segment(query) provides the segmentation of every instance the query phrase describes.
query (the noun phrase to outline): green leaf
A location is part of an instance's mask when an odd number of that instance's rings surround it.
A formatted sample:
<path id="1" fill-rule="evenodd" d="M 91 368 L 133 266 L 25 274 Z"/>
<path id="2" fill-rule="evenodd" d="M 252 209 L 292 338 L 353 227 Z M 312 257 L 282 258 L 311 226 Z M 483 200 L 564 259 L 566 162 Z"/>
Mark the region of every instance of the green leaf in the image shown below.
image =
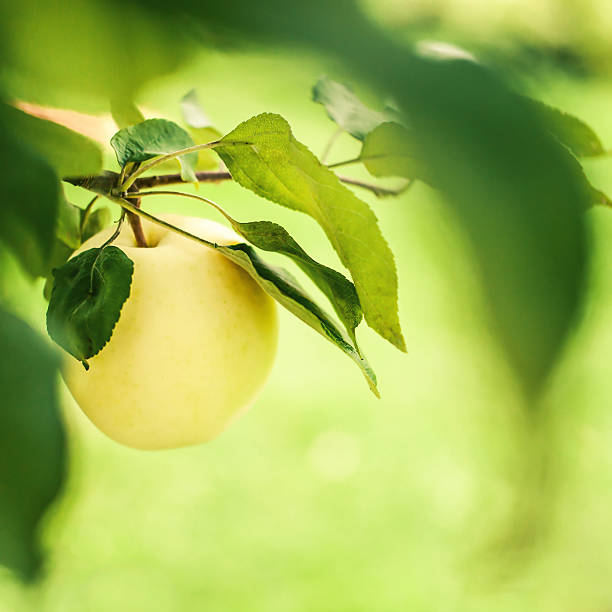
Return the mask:
<path id="1" fill-rule="evenodd" d="M 181 108 L 184 121 L 189 127 L 189 133 L 196 144 L 205 144 L 219 139 L 223 135 L 213 126 L 201 107 L 195 90 L 191 90 L 181 99 Z M 219 167 L 219 160 L 212 150 L 200 150 L 198 156 L 197 170 L 213 170 Z"/>
<path id="2" fill-rule="evenodd" d="M 181 100 L 181 109 L 183 117 L 187 125 L 193 128 L 205 128 L 211 126 L 211 121 L 205 113 L 200 105 L 196 90 L 192 88 Z"/>
<path id="3" fill-rule="evenodd" d="M 62 193 L 60 202 L 56 226 L 56 238 L 63 242 L 67 246 L 75 250 L 81 245 L 80 225 L 81 223 L 82 209 L 68 202 Z"/>
<path id="4" fill-rule="evenodd" d="M 104 206 L 94 209 L 87 217 L 83 226 L 81 238 L 81 244 L 93 236 L 98 233 L 111 224 L 112 218 L 111 212 L 109 208 Z M 82 208 L 80 215 L 82 221 L 85 212 Z"/>
<path id="5" fill-rule="evenodd" d="M 235 220 L 226 213 L 219 209 L 230 223 L 235 231 L 255 246 L 265 251 L 280 253 L 292 259 L 311 279 L 322 292 L 326 295 L 344 326 L 352 342 L 356 346 L 355 330 L 361 321 L 362 317 L 361 305 L 354 285 L 340 273 L 317 262 L 308 255 L 283 227 L 273 222 L 263 221 L 248 222 L 242 223 Z"/>
<path id="6" fill-rule="evenodd" d="M 278 114 L 262 114 L 246 121 L 222 139 L 225 144 L 215 148 L 228 167 L 234 179 L 241 185 L 270 200 L 313 217 L 321 226 L 344 264 L 351 273 L 360 301 L 365 319 L 369 326 L 400 349 L 405 351 L 405 344 L 400 329 L 397 306 L 397 278 L 393 256 L 379 229 L 376 217 L 368 206 L 340 183 L 336 175 L 323 166 L 309 150 L 294 138 L 287 122 Z M 253 144 L 231 144 L 232 141 L 245 141 Z"/>
<path id="7" fill-rule="evenodd" d="M 56 393 L 56 379 L 58 360 L 45 341 L 24 323 L 0 308 L 0 438 L 0 563 L 9 567 L 25 579 L 33 579 L 40 568 L 42 557 L 39 541 L 40 520 L 60 490 L 64 474 L 66 457 L 65 442 Z"/>
<path id="8" fill-rule="evenodd" d="M 365 138 L 359 158 L 370 173 L 376 177 L 387 177 L 391 176 L 402 177 L 410 179 L 421 178 L 425 173 L 423 166 L 415 156 L 414 146 L 411 141 L 410 132 L 404 127 L 396 123 L 387 122 L 381 124 L 368 134 Z"/>
<path id="9" fill-rule="evenodd" d="M 110 105 L 112 118 L 119 129 L 125 128 L 144 122 L 145 118 L 132 100 L 121 98 L 116 98 L 111 101 Z"/>
<path id="10" fill-rule="evenodd" d="M 129 296 L 134 266 L 132 261 L 119 248 L 111 246 L 86 250 L 54 271 L 54 285 L 47 313 L 47 331 L 54 341 L 88 367 L 86 360 L 97 354 L 107 343 L 119 318 L 122 306 Z"/>
<path id="11" fill-rule="evenodd" d="M 592 205 L 601 205 L 609 207 L 612 207 L 612 200 L 602 191 L 590 185 L 590 190 L 589 190 L 592 200 Z"/>
<path id="12" fill-rule="evenodd" d="M 60 206 L 60 213 L 57 220 L 64 218 L 63 227 L 58 223 L 56 230 L 56 236 L 50 257 L 45 272 L 46 280 L 43 290 L 43 294 L 46 299 L 50 299 L 54 281 L 52 271 L 66 262 L 75 250 L 79 248 L 81 244 L 106 227 L 111 224 L 111 213 L 107 206 L 95 209 L 86 214 L 86 210 L 68 203 L 63 197 L 63 202 Z M 81 225 L 83 229 L 81 234 Z"/>
<path id="13" fill-rule="evenodd" d="M 26 271 L 32 276 L 44 276 L 47 262 L 53 248 L 55 224 L 60 192 L 58 179 L 50 166 L 35 150 L 13 136 L 13 129 L 8 127 L 15 110 L 0 104 L 0 183 L 2 187 L 2 204 L 0 208 L 0 238 L 15 254 Z"/>
<path id="14" fill-rule="evenodd" d="M 38 152 L 55 170 L 59 176 L 90 175 L 98 173 L 102 167 L 102 153 L 98 144 L 83 135 L 51 121 L 44 120 L 9 106 L 6 110 L 6 115 L 11 130 L 20 141 L 26 143 Z"/>
<path id="15" fill-rule="evenodd" d="M 523 98 L 533 109 L 553 136 L 572 151 L 575 156 L 580 157 L 599 156 L 605 154 L 605 150 L 599 138 L 593 129 L 579 118 L 538 101 L 527 98 Z"/>
<path id="16" fill-rule="evenodd" d="M 396 118 L 389 112 L 378 112 L 366 107 L 347 86 L 332 80 L 327 77 L 321 77 L 312 89 L 312 100 L 324 106 L 329 117 L 343 129 L 359 140 L 364 140 L 367 134 L 381 123 Z"/>
<path id="17" fill-rule="evenodd" d="M 136 125 L 121 129 L 111 138 L 111 144 L 115 151 L 118 163 L 122 167 L 129 162 L 143 162 L 159 155 L 169 154 L 194 145 L 194 141 L 185 130 L 173 122 L 163 119 L 150 119 Z M 190 182 L 196 182 L 194 170 L 198 160 L 198 152 L 182 155 L 179 159 L 183 180 Z"/>
<path id="18" fill-rule="evenodd" d="M 313 302 L 300 286 L 294 277 L 284 269 L 270 265 L 263 261 L 249 244 L 236 244 L 229 246 L 216 246 L 218 251 L 245 270 L 259 285 L 266 293 L 316 331 L 339 348 L 359 366 L 366 379 L 371 390 L 376 396 L 380 397 L 377 388 L 376 376 L 366 360 L 351 343 L 330 317 Z"/>

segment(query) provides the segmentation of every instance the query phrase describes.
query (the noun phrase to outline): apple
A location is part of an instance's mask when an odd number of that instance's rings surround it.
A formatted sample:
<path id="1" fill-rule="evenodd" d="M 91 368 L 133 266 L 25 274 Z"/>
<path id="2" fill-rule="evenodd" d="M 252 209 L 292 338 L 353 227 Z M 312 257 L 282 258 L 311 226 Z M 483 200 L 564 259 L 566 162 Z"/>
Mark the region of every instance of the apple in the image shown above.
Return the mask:
<path id="1" fill-rule="evenodd" d="M 90 359 L 88 372 L 75 358 L 67 356 L 63 364 L 62 375 L 75 400 L 91 421 L 110 438 L 128 446 L 141 449 L 173 448 L 205 442 L 215 437 L 235 418 L 250 407 L 270 372 L 276 353 L 278 330 L 276 304 L 246 272 L 214 250 L 152 223 L 143 222 L 148 248 L 138 248 L 127 222 L 114 243 L 135 263 L 131 289 L 109 342 L 99 353 Z M 215 222 L 199 218 L 165 215 L 164 220 L 204 239 L 224 245 L 243 242 L 233 231 Z M 109 228 L 87 240 L 73 256 L 87 249 L 101 246 L 114 230 Z"/>

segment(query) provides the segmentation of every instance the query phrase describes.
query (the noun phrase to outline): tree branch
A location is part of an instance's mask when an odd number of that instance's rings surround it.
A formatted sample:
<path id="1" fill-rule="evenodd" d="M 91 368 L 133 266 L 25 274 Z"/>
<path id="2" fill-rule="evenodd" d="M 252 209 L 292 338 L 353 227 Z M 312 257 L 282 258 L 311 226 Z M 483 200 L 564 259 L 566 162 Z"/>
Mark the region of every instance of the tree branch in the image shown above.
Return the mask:
<path id="1" fill-rule="evenodd" d="M 85 188 L 98 194 L 106 196 L 119 194 L 111 193 L 118 188 L 120 175 L 116 173 L 107 171 L 98 176 L 78 177 L 67 177 L 63 180 L 73 185 Z M 413 184 L 414 180 L 409 181 L 399 189 L 392 189 L 344 176 L 338 175 L 338 179 L 343 183 L 370 191 L 378 198 L 396 196 L 404 192 Z M 138 191 L 163 186 L 185 183 L 182 179 L 181 174 L 168 174 L 138 178 L 130 188 L 130 191 Z M 195 173 L 197 180 L 201 183 L 216 183 L 233 179 L 228 171 L 200 171 Z M 131 224 L 132 216 L 128 214 L 128 218 Z"/>
<path id="2" fill-rule="evenodd" d="M 168 174 L 163 175 L 140 178 L 135 181 L 135 185 L 139 190 L 168 185 L 183 183 L 180 174 Z M 195 173 L 198 182 L 212 182 L 214 183 L 232 179 L 231 174 L 227 171 L 200 171 Z"/>

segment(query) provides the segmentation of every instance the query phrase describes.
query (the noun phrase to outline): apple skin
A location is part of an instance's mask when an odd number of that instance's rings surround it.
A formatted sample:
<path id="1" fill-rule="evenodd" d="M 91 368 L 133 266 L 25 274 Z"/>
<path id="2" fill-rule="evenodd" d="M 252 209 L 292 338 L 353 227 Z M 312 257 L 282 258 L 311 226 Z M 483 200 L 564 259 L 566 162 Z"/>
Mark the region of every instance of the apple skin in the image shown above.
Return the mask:
<path id="1" fill-rule="evenodd" d="M 278 330 L 276 305 L 246 272 L 212 249 L 151 223 L 143 222 L 149 248 L 138 248 L 127 222 L 114 243 L 135 263 L 131 289 L 109 342 L 98 354 L 90 359 L 88 371 L 75 359 L 67 355 L 63 362 L 62 375 L 76 402 L 95 425 L 113 440 L 137 449 L 158 449 L 182 447 L 212 440 L 235 418 L 250 407 L 270 372 L 276 353 Z M 212 242 L 225 245 L 243 241 L 231 230 L 210 220 L 165 214 L 164 220 Z M 74 255 L 91 248 L 101 246 L 114 230 L 109 228 L 87 240 Z"/>

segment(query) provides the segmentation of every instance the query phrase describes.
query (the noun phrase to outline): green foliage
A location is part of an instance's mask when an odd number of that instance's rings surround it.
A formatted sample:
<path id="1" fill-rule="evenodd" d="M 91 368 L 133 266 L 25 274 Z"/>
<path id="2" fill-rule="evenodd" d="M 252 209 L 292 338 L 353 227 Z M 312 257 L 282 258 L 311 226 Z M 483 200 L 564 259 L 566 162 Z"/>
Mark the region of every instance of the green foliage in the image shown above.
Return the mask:
<path id="1" fill-rule="evenodd" d="M 324 167 L 307 148 L 294 138 L 286 121 L 278 115 L 262 114 L 244 122 L 222 139 L 223 146 L 215 148 L 229 169 L 234 179 L 244 187 L 270 200 L 313 217 L 321 226 L 343 263 L 351 273 L 361 304 L 366 323 L 398 348 L 406 350 L 400 328 L 397 309 L 397 277 L 392 253 L 381 233 L 375 216 L 368 206 L 340 183 L 336 175 Z M 252 145 L 232 145 L 231 141 L 247 141 Z"/>
<path id="2" fill-rule="evenodd" d="M 0 208 L 0 239 L 15 253 L 24 269 L 33 277 L 44 275 L 53 246 L 55 221 L 59 200 L 59 185 L 55 173 L 43 158 L 33 149 L 14 137 L 10 124 L 13 116 L 13 111 L 3 104 L 0 108 L 0 183 L 2 187 L 2 204 Z"/>
<path id="3" fill-rule="evenodd" d="M 102 153 L 100 147 L 92 140 L 59 124 L 36 117 L 8 105 L 5 110 L 6 116 L 11 128 L 21 141 L 26 143 L 37 150 L 54 169 L 59 177 L 68 176 L 96 174 L 102 169 Z"/>
<path id="4" fill-rule="evenodd" d="M 379 397 L 375 375 L 365 358 L 351 344 L 349 340 L 335 324 L 333 320 L 312 301 L 303 290 L 293 276 L 284 269 L 270 265 L 263 261 L 251 247 L 245 244 L 216 247 L 221 253 L 248 272 L 265 292 L 308 325 L 347 354 L 360 368 L 374 394 Z"/>
<path id="5" fill-rule="evenodd" d="M 141 112 L 137 107 L 132 100 L 121 98 L 115 98 L 111 100 L 111 114 L 115 123 L 119 129 L 125 128 L 144 122 L 145 118 Z"/>
<path id="6" fill-rule="evenodd" d="M 122 306 L 129 296 L 134 265 L 132 261 L 118 247 L 106 246 L 85 251 L 54 271 L 54 284 L 47 313 L 47 330 L 53 340 L 80 361 L 88 368 L 87 360 L 97 354 L 105 345 L 111 337 L 113 329 L 119 318 Z"/>
<path id="7" fill-rule="evenodd" d="M 47 344 L 24 323 L 0 307 L 0 392 L 2 399 L 0 410 L 0 563 L 11 568 L 27 579 L 35 578 L 40 567 L 41 553 L 38 541 L 40 521 L 46 509 L 60 491 L 64 473 L 65 449 L 63 428 L 60 421 L 56 389 L 56 375 L 58 360 Z"/>
<path id="8" fill-rule="evenodd" d="M 359 99 L 347 86 L 332 80 L 327 77 L 321 77 L 313 87 L 312 92 L 312 100 L 323 105 L 329 117 L 340 127 L 359 140 L 364 140 L 368 133 L 382 123 L 394 118 L 391 113 L 383 113 L 372 110 L 362 103 Z"/>
<path id="9" fill-rule="evenodd" d="M 115 151 L 118 163 L 122 167 L 131 162 L 142 162 L 157 156 L 174 152 L 194 145 L 193 140 L 185 130 L 173 122 L 163 119 L 150 119 L 136 125 L 121 129 L 111 138 L 111 144 Z M 198 158 L 198 152 L 184 154 L 178 158 L 181 168 L 183 180 L 192 182 L 196 180 L 194 171 Z"/>

